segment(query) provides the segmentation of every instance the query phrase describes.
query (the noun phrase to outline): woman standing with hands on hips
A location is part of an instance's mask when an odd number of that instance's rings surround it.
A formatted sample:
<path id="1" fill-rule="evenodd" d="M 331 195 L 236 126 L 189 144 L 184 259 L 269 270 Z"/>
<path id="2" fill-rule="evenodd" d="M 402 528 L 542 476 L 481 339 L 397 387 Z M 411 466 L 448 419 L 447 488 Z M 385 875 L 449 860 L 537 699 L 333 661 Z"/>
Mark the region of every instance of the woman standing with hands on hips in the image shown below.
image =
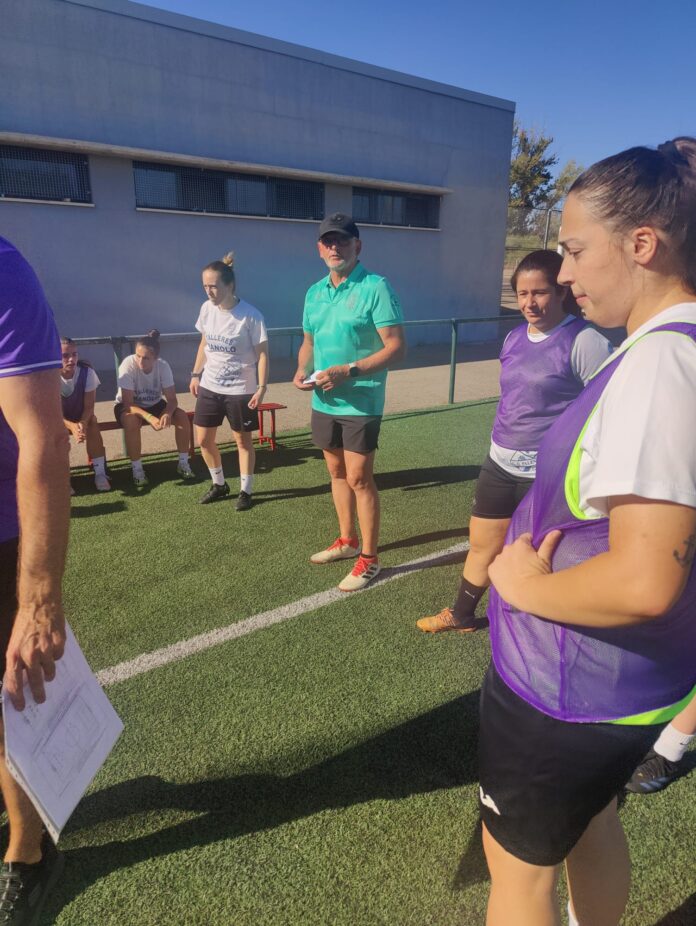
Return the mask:
<path id="1" fill-rule="evenodd" d="M 253 478 L 255 459 L 252 432 L 258 429 L 258 406 L 263 400 L 268 380 L 268 339 L 264 319 L 259 310 L 237 296 L 235 274 L 233 268 L 234 256 L 231 251 L 221 260 L 214 261 L 205 267 L 202 273 L 202 281 L 207 300 L 202 306 L 195 326 L 202 334 L 191 376 L 190 391 L 197 398 L 194 416 L 197 440 L 211 475 L 212 484 L 200 500 L 201 505 L 212 502 L 229 495 L 229 487 L 224 478 L 221 457 L 216 441 L 217 429 L 227 417 L 238 449 L 241 486 L 236 505 L 236 511 L 248 510 L 252 504 Z"/>
<path id="2" fill-rule="evenodd" d="M 678 138 L 654 150 L 638 146 L 601 161 L 582 174 L 571 188 L 563 211 L 561 237 L 564 256 L 558 283 L 569 286 L 586 317 L 604 327 L 626 326 L 628 337 L 547 433 L 539 449 L 535 484 L 513 516 L 503 551 L 489 568 L 492 660 L 481 695 L 480 794 L 484 847 L 492 879 L 487 926 L 556 926 L 561 922 L 555 890 L 560 862 L 566 862 L 571 926 L 618 926 L 630 892 L 630 863 L 626 841 L 618 816 L 616 798 L 661 727 L 690 703 L 696 685 L 696 428 L 690 426 L 696 406 L 696 139 Z"/>
<path id="3" fill-rule="evenodd" d="M 469 632 L 476 629 L 475 610 L 489 583 L 488 568 L 503 546 L 507 529 L 514 511 L 533 483 L 538 448 L 544 435 L 553 422 L 580 393 L 586 383 L 611 353 L 611 344 L 579 315 L 580 311 L 567 287 L 557 283 L 562 258 L 554 251 L 543 249 L 527 254 L 517 266 L 510 281 L 524 322 L 512 329 L 505 339 L 501 353 L 500 398 L 493 428 L 489 452 L 477 481 L 472 515 L 469 522 L 469 547 L 457 596 L 452 607 L 446 607 L 437 614 L 417 620 L 417 627 L 424 632 L 438 633 L 446 631 Z"/>

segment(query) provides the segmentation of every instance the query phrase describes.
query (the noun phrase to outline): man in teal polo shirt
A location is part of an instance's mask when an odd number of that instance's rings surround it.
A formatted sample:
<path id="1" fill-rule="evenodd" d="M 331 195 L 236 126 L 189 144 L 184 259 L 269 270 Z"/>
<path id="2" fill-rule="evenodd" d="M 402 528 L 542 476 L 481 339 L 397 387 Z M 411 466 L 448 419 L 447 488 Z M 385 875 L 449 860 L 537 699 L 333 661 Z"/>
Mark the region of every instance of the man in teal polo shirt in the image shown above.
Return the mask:
<path id="1" fill-rule="evenodd" d="M 372 472 L 384 405 L 387 367 L 406 356 L 400 303 L 385 278 L 366 271 L 358 260 L 362 245 L 357 227 L 350 216 L 338 212 L 324 219 L 319 228 L 318 251 L 330 273 L 307 291 L 303 318 L 304 340 L 299 352 L 295 386 L 304 391 L 312 390 L 312 432 L 315 443 L 322 449 L 331 478 L 332 496 L 338 519 L 339 537 L 327 548 L 311 556 L 311 563 L 322 564 L 357 557 L 356 565 L 337 587 L 346 592 L 363 589 L 380 571 L 377 555 L 379 527 L 379 496 Z M 356 514 L 362 540 L 361 546 L 356 529 Z"/>

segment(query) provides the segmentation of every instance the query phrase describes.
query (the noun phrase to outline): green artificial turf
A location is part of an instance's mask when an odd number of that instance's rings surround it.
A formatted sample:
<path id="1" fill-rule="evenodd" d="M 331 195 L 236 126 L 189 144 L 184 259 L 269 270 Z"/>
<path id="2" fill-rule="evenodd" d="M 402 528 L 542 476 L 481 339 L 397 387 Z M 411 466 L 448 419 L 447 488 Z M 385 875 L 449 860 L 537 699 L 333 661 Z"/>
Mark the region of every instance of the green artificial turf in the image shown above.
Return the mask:
<path id="1" fill-rule="evenodd" d="M 122 738 L 60 840 L 67 855 L 66 873 L 42 920 L 68 926 L 184 924 L 195 926 L 451 926 L 483 926 L 488 884 L 477 825 L 475 754 L 478 688 L 490 654 L 487 633 L 426 635 L 415 630 L 415 619 L 450 603 L 462 564 L 452 559 L 113 686 L 107 691 L 126 726 Z M 284 437 L 282 449 L 258 452 L 255 508 L 236 514 L 232 501 L 197 506 L 205 486 L 177 482 L 173 455 L 146 462 L 152 485 L 146 493 L 131 491 L 127 466 L 113 467 L 114 490 L 109 496 L 91 494 L 89 477 L 78 476 L 66 586 L 68 617 L 94 668 L 100 668 L 335 586 L 348 564 L 312 567 L 306 557 L 332 540 L 336 532 L 325 466 L 304 432 Z M 387 568 L 448 547 L 464 539 L 476 475 L 487 449 L 494 404 L 481 403 L 390 417 L 384 422 L 377 462 L 382 504 L 381 561 Z M 623 811 L 634 859 L 635 882 L 625 926 L 686 926 L 693 921 L 694 778 L 686 778 L 655 797 L 630 797 Z M 236 490 L 233 453 L 224 457 L 229 480 Z"/>

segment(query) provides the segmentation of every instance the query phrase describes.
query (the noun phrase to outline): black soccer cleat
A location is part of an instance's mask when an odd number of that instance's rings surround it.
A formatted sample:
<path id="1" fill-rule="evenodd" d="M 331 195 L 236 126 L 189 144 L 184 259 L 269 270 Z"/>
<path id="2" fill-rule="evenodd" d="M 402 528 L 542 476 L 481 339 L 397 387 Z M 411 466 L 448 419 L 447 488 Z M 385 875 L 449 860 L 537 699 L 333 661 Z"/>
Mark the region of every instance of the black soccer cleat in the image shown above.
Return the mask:
<path id="1" fill-rule="evenodd" d="M 64 867 L 65 860 L 63 854 L 57 851 L 47 836 L 43 838 L 43 856 L 40 862 L 33 864 L 15 862 L 3 863 L 0 867 L 0 922 L 14 926 L 34 926 L 38 924 L 45 901 L 59 879 Z"/>
<path id="2" fill-rule="evenodd" d="M 248 493 L 242 490 L 239 494 L 236 502 L 235 507 L 237 511 L 244 511 L 250 509 L 252 506 L 252 496 Z"/>
<path id="3" fill-rule="evenodd" d="M 629 782 L 625 785 L 625 789 L 631 792 L 641 794 L 652 793 L 663 790 L 684 774 L 683 762 L 672 762 L 651 749 L 646 755 L 634 772 Z"/>
<path id="4" fill-rule="evenodd" d="M 229 486 L 226 482 L 221 485 L 218 485 L 214 483 L 211 486 L 201 498 L 199 502 L 201 504 L 207 504 L 218 500 L 228 495 L 230 491 Z"/>

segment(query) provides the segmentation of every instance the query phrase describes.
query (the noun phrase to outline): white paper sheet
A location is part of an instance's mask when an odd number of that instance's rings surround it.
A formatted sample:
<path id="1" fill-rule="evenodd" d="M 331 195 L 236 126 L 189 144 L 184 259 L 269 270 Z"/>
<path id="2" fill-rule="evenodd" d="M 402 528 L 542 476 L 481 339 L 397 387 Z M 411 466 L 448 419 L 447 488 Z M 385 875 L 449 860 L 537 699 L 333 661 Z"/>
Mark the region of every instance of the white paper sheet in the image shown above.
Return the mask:
<path id="1" fill-rule="evenodd" d="M 46 700 L 43 704 L 36 704 L 26 683 L 24 687 L 26 706 L 22 712 L 15 709 L 6 692 L 2 692 L 6 761 L 9 770 L 32 801 L 53 839 L 57 841 L 61 831 L 89 785 L 109 754 L 123 729 L 123 725 L 91 670 L 70 628 L 66 624 L 66 643 L 64 655 L 56 664 L 56 679 L 45 684 Z"/>

